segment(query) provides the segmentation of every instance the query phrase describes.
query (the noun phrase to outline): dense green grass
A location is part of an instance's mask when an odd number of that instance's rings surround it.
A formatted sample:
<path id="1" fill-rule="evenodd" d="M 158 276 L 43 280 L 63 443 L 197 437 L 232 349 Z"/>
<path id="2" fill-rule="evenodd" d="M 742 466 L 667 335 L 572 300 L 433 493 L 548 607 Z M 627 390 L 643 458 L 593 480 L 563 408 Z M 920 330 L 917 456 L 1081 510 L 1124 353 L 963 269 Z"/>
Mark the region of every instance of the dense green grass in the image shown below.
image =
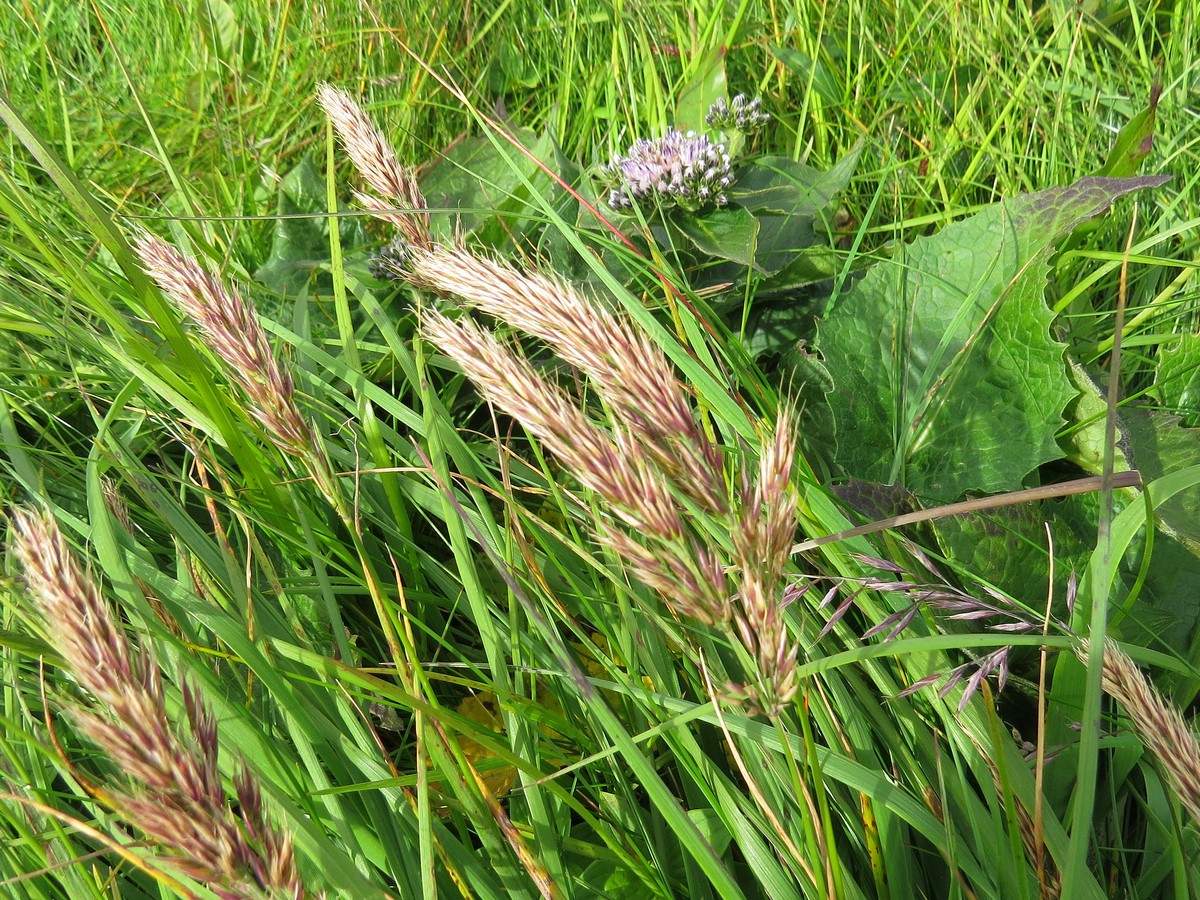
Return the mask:
<path id="1" fill-rule="evenodd" d="M 30 4 L 0 13 L 5 159 L 0 175 L 0 503 L 50 508 L 137 642 L 154 650 L 178 719 L 185 677 L 217 713 L 225 779 L 241 754 L 261 779 L 269 812 L 293 834 L 304 880 L 333 896 L 629 897 L 960 896 L 1183 897 L 1197 893 L 1196 824 L 1117 707 L 1105 706 L 1103 731 L 1072 726 L 1102 708 L 1098 680 L 1075 661 L 1063 630 L 1020 635 L 962 627 L 925 608 L 894 642 L 880 639 L 908 602 L 903 591 L 865 589 L 863 579 L 905 577 L 985 598 L 993 586 L 1011 595 L 999 604 L 1040 625 L 1049 583 L 1060 619 L 1069 568 L 1084 578 L 1072 625 L 1096 639 L 1111 630 L 1185 709 L 1200 690 L 1200 646 L 1192 612 L 1194 441 L 1200 222 L 1200 16 L 1190 3 L 997 4 L 808 2 L 678 3 L 320 4 L 131 0 L 44 12 Z M 1026 479 L 1047 483 L 1101 472 L 1105 400 L 1085 376 L 1183 420 L 1120 419 L 1122 447 L 1155 443 L 1156 453 L 1135 457 L 1167 526 L 1148 542 L 1141 496 L 1128 491 L 1031 507 L 980 530 L 941 524 L 828 544 L 795 560 L 787 575 L 813 588 L 786 608 L 804 685 L 795 706 L 772 720 L 717 698 L 722 682 L 755 671 L 735 637 L 676 615 L 592 536 L 603 505 L 416 335 L 415 293 L 366 276 L 366 258 L 392 234 L 361 217 L 277 219 L 279 210 L 328 213 L 360 186 L 313 98 L 322 81 L 358 95 L 405 161 L 424 166 L 500 118 L 553 138 L 563 158 L 589 169 L 664 127 L 723 45 L 729 91 L 761 95 L 774 120 L 750 147 L 828 169 L 862 145 L 832 222 L 833 278 L 792 296 L 791 338 L 815 339 L 811 324 L 855 286 L 862 267 L 999 201 L 1099 172 L 1118 133 L 1163 85 L 1145 171 L 1175 178 L 1083 227 L 1046 261 L 1054 332 L 1080 367 L 1080 398 L 1057 435 L 1063 453 Z M 62 708 L 80 694 L 61 669 L 10 553 L 4 560 L 1 880 L 14 897 L 207 895 L 93 791 L 118 775 Z M 562 221 L 547 180 L 521 184 L 519 155 L 488 171 L 472 202 L 500 207 L 510 230 L 536 221 L 552 264 L 592 282 L 664 348 L 730 458 L 756 465 L 762 427 L 803 385 L 806 369 L 742 349 L 758 309 L 752 280 L 727 310 L 718 291 L 692 291 L 694 257 L 664 242 L 632 252 L 590 220 Z M 182 246 L 253 299 L 337 473 L 337 498 L 321 495 L 302 460 L 274 449 L 223 369 L 141 271 L 127 241 L 144 229 Z M 829 486 L 856 475 L 816 415 L 806 419 L 796 471 L 801 539 L 834 533 L 859 521 Z M 904 687 L 1006 646 L 1017 648 L 1005 692 L 986 684 L 959 710 L 964 685 L 902 694 Z M 688 521 L 727 556 L 730 524 L 689 508 Z M 1125 284 L 1124 356 L 1112 356 L 1122 278 Z M 530 249 L 498 226 L 488 233 L 506 256 Z M 1013 731 L 1046 747 L 1028 761 Z M 1047 554 L 1041 521 L 1054 521 L 1055 554 Z M 280 182 L 310 191 L 280 203 Z M 1116 504 L 1109 551 L 1104 505 Z M 1044 686 L 1037 647 L 1051 648 Z M 479 158 L 503 158 L 485 138 Z"/>

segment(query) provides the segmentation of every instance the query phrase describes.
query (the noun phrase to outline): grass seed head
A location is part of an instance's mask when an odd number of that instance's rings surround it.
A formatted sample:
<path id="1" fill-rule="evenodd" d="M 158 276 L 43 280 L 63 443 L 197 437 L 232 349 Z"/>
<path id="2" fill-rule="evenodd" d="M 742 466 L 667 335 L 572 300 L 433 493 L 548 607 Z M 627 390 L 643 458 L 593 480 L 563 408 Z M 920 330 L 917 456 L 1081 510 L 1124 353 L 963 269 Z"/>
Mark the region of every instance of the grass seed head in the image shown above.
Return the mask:
<path id="1" fill-rule="evenodd" d="M 252 304 L 205 271 L 196 260 L 155 237 L 143 235 L 136 240 L 136 250 L 146 271 L 178 309 L 198 324 L 205 343 L 228 367 L 235 381 L 250 401 L 248 412 L 264 429 L 270 439 L 281 451 L 298 458 L 305 464 L 321 492 L 333 503 L 336 499 L 336 485 L 324 447 L 315 431 L 298 409 L 292 378 L 280 365 L 272 350 Z"/>
<path id="2" fill-rule="evenodd" d="M 84 574 L 52 516 L 43 511 L 16 510 L 12 517 L 17 538 L 12 550 L 23 571 L 26 588 L 43 620 L 47 638 L 61 656 L 65 667 L 91 700 L 69 708 L 79 729 L 106 753 L 134 788 L 105 791 L 115 808 L 156 843 L 170 849 L 173 866 L 211 885 L 219 895 L 236 898 L 305 895 L 294 861 L 290 837 L 267 822 L 259 804 L 234 814 L 227 804 L 218 764 L 217 726 L 210 711 L 186 684 L 183 692 L 187 726 L 172 727 L 157 663 L 151 654 L 131 647 L 95 583 Z M 257 797 L 257 787 L 238 792 Z M 242 772 L 242 781 L 253 782 L 251 774 Z"/>
<path id="3" fill-rule="evenodd" d="M 1200 742 L 1177 709 L 1162 696 L 1132 660 L 1112 640 L 1106 640 L 1103 654 L 1102 687 L 1128 714 L 1138 735 L 1157 760 L 1173 786 L 1180 803 L 1200 826 Z M 1088 642 L 1084 639 L 1076 650 L 1077 655 L 1086 664 L 1089 648 Z"/>
<path id="4" fill-rule="evenodd" d="M 619 424 L 637 446 L 690 497 L 708 511 L 718 513 L 728 508 L 721 453 L 700 427 L 687 396 L 664 355 L 651 340 L 564 281 L 536 273 L 524 273 L 506 263 L 477 256 L 464 248 L 440 247 L 430 253 L 416 256 L 410 266 L 417 281 L 441 292 L 460 296 L 478 309 L 548 343 L 564 361 L 580 370 L 592 381 Z"/>
<path id="5" fill-rule="evenodd" d="M 369 186 L 388 202 L 360 193 L 357 198 L 378 216 L 396 226 L 412 246 L 426 250 L 432 246 L 426 202 L 412 171 L 401 165 L 389 142 L 348 93 L 329 85 L 322 85 L 318 91 L 318 99 L 356 168 Z M 407 212 L 396 212 L 393 207 L 404 208 Z"/>
<path id="6" fill-rule="evenodd" d="M 422 327 L 425 335 L 460 366 L 486 399 L 516 418 L 557 456 L 585 486 L 602 496 L 620 519 L 633 528 L 670 540 L 682 536 L 684 530 L 664 479 L 642 455 L 623 446 L 587 419 L 579 408 L 559 389 L 537 374 L 529 363 L 503 346 L 494 336 L 469 320 L 454 322 L 441 313 L 427 313 Z"/>

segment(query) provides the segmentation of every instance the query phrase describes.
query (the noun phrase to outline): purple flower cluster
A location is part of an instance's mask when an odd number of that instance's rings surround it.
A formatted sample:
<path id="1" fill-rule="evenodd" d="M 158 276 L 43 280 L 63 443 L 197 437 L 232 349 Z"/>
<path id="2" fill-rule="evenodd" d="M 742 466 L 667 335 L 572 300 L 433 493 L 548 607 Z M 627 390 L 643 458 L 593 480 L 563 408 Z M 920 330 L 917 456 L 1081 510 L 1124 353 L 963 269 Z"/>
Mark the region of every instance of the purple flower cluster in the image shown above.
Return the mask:
<path id="1" fill-rule="evenodd" d="M 744 133 L 759 128 L 771 118 L 769 113 L 763 112 L 761 99 L 757 98 L 751 100 L 744 94 L 738 94 L 729 102 L 722 96 L 710 106 L 705 118 L 706 123 L 711 127 L 728 131 L 737 130 Z"/>
<path id="2" fill-rule="evenodd" d="M 662 208 L 678 207 L 692 213 L 711 204 L 721 206 L 727 202 L 725 190 L 733 181 L 728 153 L 724 145 L 714 142 L 706 135 L 669 129 L 663 137 L 656 139 L 642 139 L 633 144 L 625 156 L 617 156 L 602 169 L 619 184 L 609 192 L 608 205 L 619 210 L 655 204 Z"/>
<path id="3" fill-rule="evenodd" d="M 409 272 L 407 267 L 411 257 L 411 246 L 403 237 L 399 237 L 380 249 L 378 253 L 372 256 L 368 263 L 368 270 L 372 276 L 380 280 L 407 280 Z"/>

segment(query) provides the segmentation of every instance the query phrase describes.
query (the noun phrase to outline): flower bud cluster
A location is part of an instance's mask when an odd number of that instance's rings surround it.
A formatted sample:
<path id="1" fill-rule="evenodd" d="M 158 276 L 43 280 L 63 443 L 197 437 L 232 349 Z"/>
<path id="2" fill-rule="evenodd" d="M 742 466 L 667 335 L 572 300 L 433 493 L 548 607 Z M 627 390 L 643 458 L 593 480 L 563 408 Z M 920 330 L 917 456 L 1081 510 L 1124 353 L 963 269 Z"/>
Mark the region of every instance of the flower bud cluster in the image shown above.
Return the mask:
<path id="1" fill-rule="evenodd" d="M 720 206 L 728 202 L 725 190 L 733 181 L 729 155 L 724 145 L 713 141 L 706 135 L 669 129 L 663 137 L 656 139 L 642 139 L 633 144 L 625 156 L 617 156 L 603 168 L 604 173 L 620 183 L 609 194 L 608 205 L 617 210 L 656 204 L 663 208 L 677 207 L 693 212 L 712 204 Z"/>
<path id="2" fill-rule="evenodd" d="M 401 236 L 383 247 L 369 260 L 368 268 L 371 275 L 380 280 L 406 280 L 408 276 L 407 266 L 411 256 L 411 245 Z"/>
<path id="3" fill-rule="evenodd" d="M 738 94 L 731 101 L 727 101 L 724 97 L 720 98 L 710 106 L 705 118 L 706 123 L 711 127 L 727 130 L 737 130 L 744 133 L 760 128 L 771 118 L 769 113 L 762 110 L 762 103 L 760 98 L 749 99 L 745 94 Z"/>

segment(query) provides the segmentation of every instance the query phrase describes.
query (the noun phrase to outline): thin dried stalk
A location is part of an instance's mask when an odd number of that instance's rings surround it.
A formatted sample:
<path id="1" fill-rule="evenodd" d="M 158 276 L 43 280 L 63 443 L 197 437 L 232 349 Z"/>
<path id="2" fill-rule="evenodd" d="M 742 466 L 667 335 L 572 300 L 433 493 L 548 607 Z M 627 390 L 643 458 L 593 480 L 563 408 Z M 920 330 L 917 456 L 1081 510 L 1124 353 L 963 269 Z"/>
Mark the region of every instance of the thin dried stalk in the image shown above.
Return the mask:
<path id="1" fill-rule="evenodd" d="M 438 247 L 428 254 L 415 254 L 409 264 L 415 281 L 441 292 L 455 294 L 487 313 L 550 344 L 562 359 L 587 375 L 632 438 L 683 491 L 710 512 L 719 513 L 727 509 L 722 454 L 702 430 L 685 393 L 661 350 L 650 340 L 563 281 L 538 274 L 523 273 L 503 262 L 481 258 L 462 248 Z"/>
<path id="2" fill-rule="evenodd" d="M 1162 696 L 1132 660 L 1112 640 L 1105 640 L 1102 673 L 1102 687 L 1128 714 L 1138 735 L 1167 775 L 1180 802 L 1196 823 L 1200 826 L 1200 742 L 1177 709 Z M 1088 651 L 1088 642 L 1082 639 L 1075 652 L 1086 665 Z"/>
<path id="3" fill-rule="evenodd" d="M 371 188 L 389 202 L 382 202 L 379 198 L 364 194 L 357 194 L 357 198 L 378 217 L 396 226 L 412 248 L 426 250 L 432 247 L 426 203 L 412 171 L 401 165 L 391 145 L 347 92 L 323 84 L 318 91 L 318 99 L 356 168 Z M 413 212 L 396 212 L 392 207 L 408 209 Z"/>
<path id="4" fill-rule="evenodd" d="M 188 724 L 176 729 L 170 724 L 159 669 L 150 653 L 131 648 L 95 584 L 82 572 L 54 519 L 44 512 L 17 510 L 12 518 L 17 537 L 12 550 L 23 570 L 26 587 L 45 623 L 47 638 L 63 658 L 65 667 L 90 699 L 87 709 L 79 705 L 68 708 L 79 726 L 126 774 L 134 790 L 112 790 L 105 794 L 129 821 L 170 852 L 170 863 L 227 898 L 302 897 L 306 893 L 295 865 L 290 836 L 267 820 L 256 779 L 243 766 L 235 778 L 238 813 L 229 808 L 219 772 L 217 729 L 211 713 L 186 683 L 182 691 Z"/>

